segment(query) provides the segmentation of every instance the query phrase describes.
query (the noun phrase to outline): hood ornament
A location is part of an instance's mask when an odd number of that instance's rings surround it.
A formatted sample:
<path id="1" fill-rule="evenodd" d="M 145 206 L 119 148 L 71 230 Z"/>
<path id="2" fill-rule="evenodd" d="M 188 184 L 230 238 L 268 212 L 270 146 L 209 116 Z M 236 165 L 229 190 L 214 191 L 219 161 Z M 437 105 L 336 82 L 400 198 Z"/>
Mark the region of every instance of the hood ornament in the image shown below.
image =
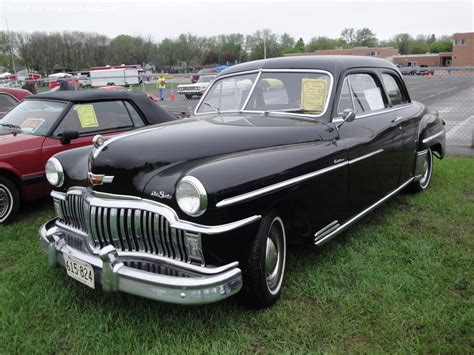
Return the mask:
<path id="1" fill-rule="evenodd" d="M 108 176 L 101 174 L 93 174 L 92 172 L 88 172 L 88 177 L 89 183 L 93 186 L 102 185 L 105 183 L 110 183 L 113 181 L 114 177 L 115 176 Z"/>

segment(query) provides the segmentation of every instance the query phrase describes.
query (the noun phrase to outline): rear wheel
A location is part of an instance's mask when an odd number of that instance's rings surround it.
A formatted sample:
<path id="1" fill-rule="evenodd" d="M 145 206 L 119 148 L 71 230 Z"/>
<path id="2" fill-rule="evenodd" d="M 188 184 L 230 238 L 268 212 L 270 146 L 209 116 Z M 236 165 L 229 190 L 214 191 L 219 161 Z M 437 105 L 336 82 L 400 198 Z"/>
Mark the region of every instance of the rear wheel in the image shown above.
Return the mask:
<path id="1" fill-rule="evenodd" d="M 193 95 L 187 94 L 185 94 L 185 96 L 187 99 L 191 99 Z"/>
<path id="2" fill-rule="evenodd" d="M 18 211 L 20 204 L 20 196 L 18 190 L 14 184 L 6 178 L 0 176 L 0 224 L 8 223 L 14 218 Z"/>
<path id="3" fill-rule="evenodd" d="M 424 163 L 423 170 L 423 174 L 419 180 L 413 182 L 410 186 L 410 190 L 415 193 L 420 192 L 428 188 L 429 185 L 431 180 L 433 164 L 433 157 L 431 149 L 428 149 L 428 152 Z"/>
<path id="4" fill-rule="evenodd" d="M 284 275 L 286 259 L 286 237 L 284 224 L 282 219 L 274 212 L 268 214 L 263 218 L 258 231 L 248 253 L 244 270 L 244 288 L 243 292 L 247 302 L 258 308 L 262 308 L 270 306 L 274 304 L 280 296 Z"/>

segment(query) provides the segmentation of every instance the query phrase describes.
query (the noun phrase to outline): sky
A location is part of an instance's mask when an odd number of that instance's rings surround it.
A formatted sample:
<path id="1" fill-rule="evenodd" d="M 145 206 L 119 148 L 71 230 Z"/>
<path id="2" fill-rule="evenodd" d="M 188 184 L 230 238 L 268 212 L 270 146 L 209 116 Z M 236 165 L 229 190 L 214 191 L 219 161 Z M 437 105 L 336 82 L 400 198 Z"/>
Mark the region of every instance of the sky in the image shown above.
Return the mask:
<path id="1" fill-rule="evenodd" d="M 267 28 L 278 34 L 286 32 L 296 38 L 302 37 L 306 41 L 315 36 L 339 37 L 343 28 L 356 28 L 369 27 L 377 36 L 379 40 L 388 39 L 398 33 L 406 32 L 415 36 L 419 34 L 451 35 L 456 32 L 474 32 L 474 0 L 446 1 L 406 0 L 391 1 L 375 0 L 368 1 L 316 0 L 242 0 L 238 1 L 146 0 L 52 0 L 46 1 L 0 0 L 0 29 L 15 31 L 78 31 L 97 32 L 112 37 L 121 34 L 151 36 L 154 40 L 159 41 L 166 37 L 175 38 L 181 33 L 210 36 L 221 34 L 237 33 L 248 34 Z"/>

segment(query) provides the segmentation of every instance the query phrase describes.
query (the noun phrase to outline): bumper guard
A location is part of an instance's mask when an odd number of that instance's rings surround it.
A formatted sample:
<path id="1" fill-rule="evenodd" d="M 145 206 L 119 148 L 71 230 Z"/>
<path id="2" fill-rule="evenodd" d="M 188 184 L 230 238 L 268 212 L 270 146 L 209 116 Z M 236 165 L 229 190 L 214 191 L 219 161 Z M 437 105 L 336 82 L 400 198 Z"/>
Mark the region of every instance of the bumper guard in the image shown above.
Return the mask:
<path id="1" fill-rule="evenodd" d="M 239 292 L 242 286 L 242 274 L 237 261 L 217 268 L 207 268 L 157 257 L 162 264 L 167 264 L 171 267 L 177 267 L 192 274 L 192 277 L 184 277 L 163 275 L 126 266 L 123 262 L 127 257 L 127 253 L 118 251 L 111 245 L 102 248 L 98 256 L 75 249 L 66 243 L 63 232 L 55 225 L 56 219 L 52 219 L 41 226 L 39 231 L 40 241 L 48 256 L 48 264 L 52 267 L 60 266 L 64 267 L 64 253 L 91 265 L 94 269 L 96 284 L 100 284 L 105 291 L 119 291 L 164 302 L 180 304 L 205 304 L 219 301 L 229 297 Z"/>

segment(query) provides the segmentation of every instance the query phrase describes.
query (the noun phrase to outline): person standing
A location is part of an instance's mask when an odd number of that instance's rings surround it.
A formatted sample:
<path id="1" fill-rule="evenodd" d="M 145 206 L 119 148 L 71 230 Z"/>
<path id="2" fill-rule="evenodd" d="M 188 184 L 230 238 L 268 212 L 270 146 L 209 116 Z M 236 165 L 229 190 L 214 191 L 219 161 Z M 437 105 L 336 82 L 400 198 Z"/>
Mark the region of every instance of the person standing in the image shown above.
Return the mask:
<path id="1" fill-rule="evenodd" d="M 163 101 L 164 99 L 164 91 L 166 87 L 166 81 L 164 77 L 164 76 L 161 75 L 158 79 L 157 82 L 157 86 L 159 90 L 160 94 L 160 100 Z"/>
<path id="2" fill-rule="evenodd" d="M 22 89 L 28 90 L 29 92 L 33 94 L 37 94 L 38 93 L 36 88 L 36 84 L 34 80 L 26 79 L 25 83 L 22 87 Z"/>

